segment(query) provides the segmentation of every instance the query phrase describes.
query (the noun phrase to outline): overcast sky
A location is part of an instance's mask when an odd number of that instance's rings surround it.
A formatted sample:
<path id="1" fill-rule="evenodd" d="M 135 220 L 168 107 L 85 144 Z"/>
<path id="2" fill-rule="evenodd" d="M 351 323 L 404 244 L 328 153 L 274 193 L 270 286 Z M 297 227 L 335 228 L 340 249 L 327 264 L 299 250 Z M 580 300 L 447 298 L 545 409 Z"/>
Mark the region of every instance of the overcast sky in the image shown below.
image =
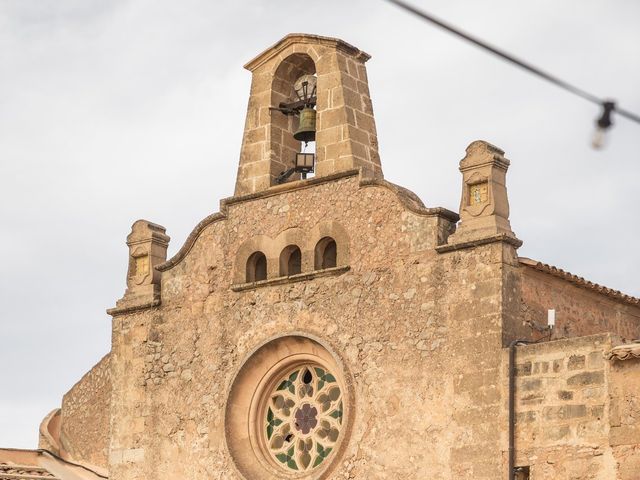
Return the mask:
<path id="1" fill-rule="evenodd" d="M 461 180 L 457 165 L 469 143 L 482 138 L 504 149 L 512 163 L 507 180 L 513 229 L 524 242 L 520 255 L 538 259 L 629 294 L 640 296 L 639 280 L 640 126 L 618 117 L 606 150 L 593 151 L 590 139 L 599 108 L 504 63 L 380 0 L 269 1 L 143 0 L 0 0 L 0 340 L 0 447 L 36 447 L 39 421 L 60 404 L 62 395 L 110 349 L 110 318 L 105 312 L 124 293 L 127 258 L 125 239 L 134 220 L 144 218 L 164 225 L 172 239 L 168 254 L 175 254 L 199 220 L 217 210 L 219 199 L 232 195 L 251 77 L 242 65 L 291 31 L 337 36 L 373 55 L 367 64 L 385 177 L 416 192 L 428 207 L 442 206 L 458 211 Z M 635 0 L 511 1 L 413 0 L 415 4 L 599 96 L 612 97 L 628 109 L 640 112 L 640 3 Z"/>

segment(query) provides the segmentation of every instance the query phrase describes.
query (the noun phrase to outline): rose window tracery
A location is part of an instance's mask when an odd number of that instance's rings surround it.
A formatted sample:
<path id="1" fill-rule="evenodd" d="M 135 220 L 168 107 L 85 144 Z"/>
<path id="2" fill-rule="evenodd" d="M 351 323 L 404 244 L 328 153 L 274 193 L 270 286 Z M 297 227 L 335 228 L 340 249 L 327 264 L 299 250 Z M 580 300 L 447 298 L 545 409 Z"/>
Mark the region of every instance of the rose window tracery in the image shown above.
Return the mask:
<path id="1" fill-rule="evenodd" d="M 266 446 L 276 464 L 288 470 L 299 471 L 306 471 L 316 468 L 324 462 L 335 448 L 342 427 L 343 411 L 342 393 L 335 376 L 320 365 L 305 365 L 289 371 L 278 380 L 267 401 L 264 416 L 264 426 L 263 430 Z"/>

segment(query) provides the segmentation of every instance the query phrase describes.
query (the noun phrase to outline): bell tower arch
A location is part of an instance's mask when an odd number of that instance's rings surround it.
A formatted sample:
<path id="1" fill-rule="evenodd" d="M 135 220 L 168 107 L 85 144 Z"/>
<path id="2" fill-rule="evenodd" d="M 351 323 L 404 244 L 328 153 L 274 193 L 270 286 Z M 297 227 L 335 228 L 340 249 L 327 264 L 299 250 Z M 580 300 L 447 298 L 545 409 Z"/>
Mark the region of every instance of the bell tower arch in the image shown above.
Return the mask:
<path id="1" fill-rule="evenodd" d="M 294 166 L 295 154 L 301 150 L 301 143 L 293 137 L 298 127 L 298 116 L 287 115 L 278 109 L 279 105 L 296 101 L 294 85 L 303 75 L 317 75 L 315 107 L 316 112 L 316 126 L 315 145 L 316 155 L 315 174 L 320 177 L 358 168 L 368 177 L 382 177 L 375 123 L 369 91 L 365 63 L 370 58 L 368 54 L 338 39 L 304 34 L 290 34 L 244 66 L 252 73 L 252 81 L 236 184 L 235 195 L 244 195 L 265 190 L 275 184 L 275 180 L 281 173 Z"/>

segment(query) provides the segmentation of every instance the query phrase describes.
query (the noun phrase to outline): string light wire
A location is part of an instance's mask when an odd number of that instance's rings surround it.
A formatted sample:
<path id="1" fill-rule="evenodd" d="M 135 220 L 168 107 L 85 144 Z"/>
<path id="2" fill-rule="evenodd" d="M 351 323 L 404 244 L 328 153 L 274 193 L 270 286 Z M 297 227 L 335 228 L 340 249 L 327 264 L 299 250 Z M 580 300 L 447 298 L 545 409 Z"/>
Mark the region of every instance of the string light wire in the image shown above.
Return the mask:
<path id="1" fill-rule="evenodd" d="M 621 108 L 609 100 L 602 99 L 555 76 L 550 74 L 503 51 L 437 18 L 432 15 L 401 0 L 386 0 L 389 2 L 475 45 L 539 77 L 584 99 L 616 113 L 628 119 L 640 124 L 640 115 Z M 609 106 L 613 104 L 613 109 Z"/>

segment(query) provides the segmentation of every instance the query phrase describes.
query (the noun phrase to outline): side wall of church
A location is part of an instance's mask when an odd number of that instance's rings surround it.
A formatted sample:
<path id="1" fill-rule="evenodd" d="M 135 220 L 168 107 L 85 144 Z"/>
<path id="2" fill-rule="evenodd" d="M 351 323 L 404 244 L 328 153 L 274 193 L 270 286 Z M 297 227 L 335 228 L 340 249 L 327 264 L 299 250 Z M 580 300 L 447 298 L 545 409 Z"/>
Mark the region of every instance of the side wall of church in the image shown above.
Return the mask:
<path id="1" fill-rule="evenodd" d="M 279 189 L 277 194 L 257 196 L 228 204 L 225 217 L 206 226 L 182 261 L 162 274 L 162 306 L 114 318 L 113 354 L 115 384 L 110 475 L 114 480 L 144 478 L 241 478 L 229 453 L 225 436 L 246 435 L 242 432 L 225 432 L 225 410 L 229 390 L 240 367 L 251 352 L 275 337 L 292 334 L 312 337 L 336 354 L 353 394 L 348 408 L 351 421 L 342 433 L 347 442 L 326 478 L 421 479 L 427 477 L 449 480 L 469 477 L 494 480 L 504 473 L 503 457 L 486 453 L 504 451 L 504 437 L 500 427 L 506 421 L 500 384 L 502 335 L 501 313 L 504 264 L 517 262 L 513 249 L 499 242 L 438 255 L 434 248 L 452 225 L 438 216 L 409 210 L 392 190 L 379 185 L 362 186 L 354 176 L 299 189 Z M 248 241 L 263 246 L 302 242 L 302 272 L 313 270 L 312 247 L 333 223 L 342 226 L 336 229 L 337 250 L 349 251 L 342 270 L 315 274 L 298 281 L 283 279 L 269 283 L 278 274 L 273 253 L 267 253 L 269 280 L 261 286 L 236 285 L 243 275 L 236 258 Z"/>
<path id="2" fill-rule="evenodd" d="M 556 309 L 556 327 L 553 338 L 563 338 L 584 336 L 607 332 L 613 332 L 628 342 L 640 337 L 640 308 L 629 305 L 600 293 L 588 290 L 564 280 L 523 265 L 519 270 L 520 274 L 521 308 L 520 318 L 522 322 L 546 326 L 548 309 Z"/>
<path id="3" fill-rule="evenodd" d="M 610 383 L 609 394 L 610 405 L 609 434 L 609 442 L 612 447 L 617 469 L 618 480 L 633 480 L 637 478 L 640 471 L 640 414 L 640 360 L 636 359 L 621 361 L 612 361 L 609 372 Z"/>
<path id="4" fill-rule="evenodd" d="M 516 466 L 529 467 L 531 480 L 579 478 L 585 480 L 629 480 L 636 478 L 640 463 L 639 434 L 636 419 L 640 414 L 640 364 L 639 360 L 613 361 L 606 360 L 604 353 L 621 340 L 608 334 L 601 334 L 517 347 L 516 406 Z M 504 390 L 507 391 L 508 351 L 503 351 Z"/>
<path id="5" fill-rule="evenodd" d="M 113 317 L 112 329 L 111 372 L 113 388 L 110 425 L 109 466 L 109 477 L 115 479 L 140 480 L 148 478 L 142 473 L 145 459 L 145 448 L 152 430 L 148 424 L 150 412 L 145 389 L 144 368 L 149 342 L 153 342 L 153 336 L 149 333 L 150 325 L 160 317 L 150 310 Z"/>
<path id="6" fill-rule="evenodd" d="M 75 460 L 106 468 L 108 464 L 110 414 L 112 383 L 110 365 L 110 354 L 108 354 L 75 384 L 64 396 L 62 402 L 60 430 L 60 440 L 63 448 Z"/>

